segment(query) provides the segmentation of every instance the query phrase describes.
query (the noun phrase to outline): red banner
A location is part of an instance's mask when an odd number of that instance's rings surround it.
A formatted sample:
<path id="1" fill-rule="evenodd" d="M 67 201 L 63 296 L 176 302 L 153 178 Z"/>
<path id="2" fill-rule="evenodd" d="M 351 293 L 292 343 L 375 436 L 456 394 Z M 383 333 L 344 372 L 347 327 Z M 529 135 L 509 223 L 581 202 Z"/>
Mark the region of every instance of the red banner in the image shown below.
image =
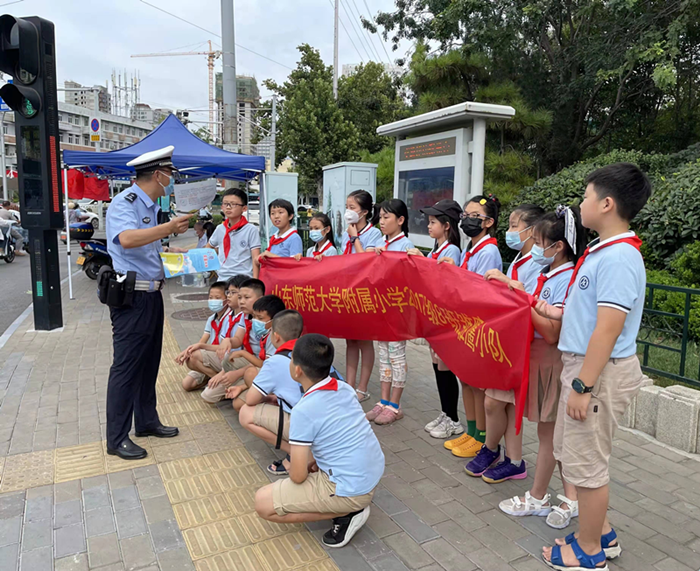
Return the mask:
<path id="1" fill-rule="evenodd" d="M 279 296 L 289 308 L 302 312 L 307 332 L 320 333 L 333 338 L 393 341 L 425 338 L 451 371 L 471 387 L 515 390 L 519 428 L 524 408 L 529 376 L 529 353 L 532 336 L 530 297 L 519 291 L 512 291 L 499 282 L 486 282 L 481 276 L 451 265 L 435 263 L 432 259 L 385 251 L 380 257 L 373 253 L 326 257 L 319 262 L 311 259 L 263 258 L 260 278 L 265 282 L 267 293 Z"/>
<path id="2" fill-rule="evenodd" d="M 99 179 L 96 177 L 86 176 L 84 184 L 85 184 L 84 198 L 89 199 L 106 201 L 110 200 L 109 191 L 109 182 L 105 179 Z"/>

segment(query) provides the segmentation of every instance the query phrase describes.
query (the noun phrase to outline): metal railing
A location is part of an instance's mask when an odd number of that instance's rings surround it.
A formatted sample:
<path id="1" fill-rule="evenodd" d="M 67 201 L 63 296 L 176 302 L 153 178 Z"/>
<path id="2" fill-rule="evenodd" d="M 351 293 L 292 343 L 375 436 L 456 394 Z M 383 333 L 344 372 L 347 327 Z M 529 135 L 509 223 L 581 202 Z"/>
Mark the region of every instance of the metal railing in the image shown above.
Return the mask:
<path id="1" fill-rule="evenodd" d="M 666 378 L 700 388 L 700 361 L 697 344 L 690 340 L 691 312 L 694 308 L 694 301 L 700 300 L 700 290 L 680 287 L 648 283 L 642 323 L 637 341 L 643 371 L 652 375 Z M 666 311 L 657 308 L 661 305 L 677 309 L 677 311 Z"/>

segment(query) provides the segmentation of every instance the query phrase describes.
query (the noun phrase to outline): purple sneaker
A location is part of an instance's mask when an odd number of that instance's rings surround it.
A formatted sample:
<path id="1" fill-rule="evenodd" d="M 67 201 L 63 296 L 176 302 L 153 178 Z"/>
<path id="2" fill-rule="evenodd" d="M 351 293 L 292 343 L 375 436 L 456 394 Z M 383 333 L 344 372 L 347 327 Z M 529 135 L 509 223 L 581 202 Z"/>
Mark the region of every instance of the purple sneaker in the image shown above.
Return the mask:
<path id="1" fill-rule="evenodd" d="M 525 460 L 521 460 L 520 466 L 515 466 L 506 455 L 504 461 L 499 463 L 495 466 L 485 471 L 482 475 L 482 479 L 486 482 L 492 484 L 500 483 L 510 479 L 523 479 L 527 478 L 527 468 Z"/>
<path id="2" fill-rule="evenodd" d="M 481 449 L 474 458 L 465 466 L 465 470 L 468 475 L 475 477 L 481 476 L 492 466 L 497 463 L 500 458 L 501 450 L 500 444 L 497 449 L 497 451 L 493 452 L 486 447 L 486 445 L 482 445 Z"/>

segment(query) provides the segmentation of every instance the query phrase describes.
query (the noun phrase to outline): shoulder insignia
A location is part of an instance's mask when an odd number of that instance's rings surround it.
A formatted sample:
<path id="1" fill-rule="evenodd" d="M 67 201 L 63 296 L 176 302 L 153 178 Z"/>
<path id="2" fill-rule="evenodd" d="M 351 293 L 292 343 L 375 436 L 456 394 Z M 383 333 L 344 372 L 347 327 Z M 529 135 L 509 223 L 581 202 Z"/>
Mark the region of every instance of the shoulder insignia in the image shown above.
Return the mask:
<path id="1" fill-rule="evenodd" d="M 137 198 L 137 194 L 132 192 L 133 193 L 129 193 L 125 196 L 125 200 L 131 203 L 135 202 L 135 201 Z"/>

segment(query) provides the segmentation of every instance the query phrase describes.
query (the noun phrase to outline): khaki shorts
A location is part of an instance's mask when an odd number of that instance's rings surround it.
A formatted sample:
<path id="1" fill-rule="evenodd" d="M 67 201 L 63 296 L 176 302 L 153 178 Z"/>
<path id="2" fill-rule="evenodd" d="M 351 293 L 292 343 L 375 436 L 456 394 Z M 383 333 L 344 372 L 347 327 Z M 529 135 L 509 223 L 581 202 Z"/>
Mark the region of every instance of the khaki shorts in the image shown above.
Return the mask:
<path id="1" fill-rule="evenodd" d="M 205 374 L 197 371 L 189 371 L 188 375 L 194 379 L 195 383 L 195 388 L 200 388 L 210 379 Z"/>
<path id="2" fill-rule="evenodd" d="M 228 387 L 224 386 L 222 383 L 213 388 L 207 386 L 201 394 L 203 400 L 210 404 L 214 404 L 225 398 L 225 394 Z M 223 370 L 227 372 L 240 369 L 251 364 L 246 359 L 242 358 L 238 358 L 231 362 L 227 359 L 224 360 L 223 366 Z M 205 362 L 204 355 L 211 352 L 203 351 L 203 362 Z M 217 356 L 213 353 L 215 358 Z"/>
<path id="3" fill-rule="evenodd" d="M 272 404 L 263 403 L 255 406 L 253 423 L 258 426 L 264 428 L 277 435 L 279 428 L 279 407 Z M 289 441 L 290 414 L 283 411 L 284 424 L 282 438 L 285 442 Z"/>
<path id="4" fill-rule="evenodd" d="M 200 352 L 203 365 L 216 371 L 216 372 L 220 372 L 222 369 L 222 362 L 218 357 L 215 351 L 200 350 Z"/>
<path id="5" fill-rule="evenodd" d="M 576 421 L 566 414 L 568 397 L 573 391 L 570 382 L 579 375 L 584 359 L 582 355 L 562 354 L 563 366 L 561 377 L 562 384 L 554 435 L 554 457 L 562 463 L 564 478 L 573 485 L 586 488 L 599 488 L 609 483 L 609 463 L 613 442 L 613 438 L 619 422 L 629 404 L 641 387 L 645 378 L 636 355 L 622 359 L 611 359 L 606 365 L 594 386 L 585 421 Z"/>
<path id="6" fill-rule="evenodd" d="M 375 490 L 361 496 L 341 497 L 335 495 L 336 485 L 330 481 L 328 475 L 320 469 L 317 473 L 310 473 L 305 481 L 300 484 L 296 484 L 289 478 L 279 480 L 273 484 L 272 494 L 273 498 L 273 506 L 276 512 L 280 516 L 292 513 L 322 513 L 344 515 L 362 510 L 370 504 Z"/>

